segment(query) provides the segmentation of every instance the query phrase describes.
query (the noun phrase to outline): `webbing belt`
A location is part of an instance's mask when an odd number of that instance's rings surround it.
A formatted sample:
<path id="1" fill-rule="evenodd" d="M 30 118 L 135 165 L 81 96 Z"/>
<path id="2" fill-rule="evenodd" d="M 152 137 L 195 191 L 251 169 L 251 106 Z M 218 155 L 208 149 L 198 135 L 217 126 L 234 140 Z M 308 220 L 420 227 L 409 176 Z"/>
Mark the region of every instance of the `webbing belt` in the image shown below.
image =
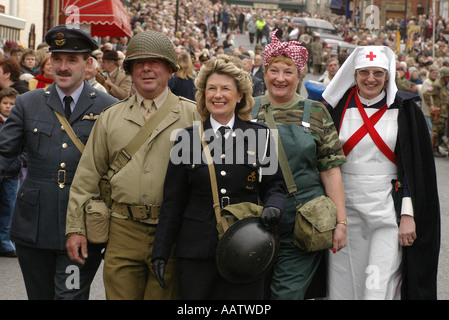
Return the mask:
<path id="1" fill-rule="evenodd" d="M 132 219 L 140 220 L 151 219 L 156 219 L 159 217 L 160 209 L 160 205 L 130 205 L 122 203 L 118 203 L 114 201 L 112 205 L 112 210 L 120 215 L 128 217 Z"/>

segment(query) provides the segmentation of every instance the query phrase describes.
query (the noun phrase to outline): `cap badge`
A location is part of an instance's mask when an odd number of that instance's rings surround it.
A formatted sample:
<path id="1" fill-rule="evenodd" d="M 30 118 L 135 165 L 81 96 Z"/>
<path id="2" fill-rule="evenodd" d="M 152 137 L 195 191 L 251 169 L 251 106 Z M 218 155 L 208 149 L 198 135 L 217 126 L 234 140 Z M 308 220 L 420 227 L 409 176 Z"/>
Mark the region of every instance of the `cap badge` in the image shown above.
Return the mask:
<path id="1" fill-rule="evenodd" d="M 66 43 L 66 39 L 64 39 L 65 36 L 63 32 L 59 32 L 56 34 L 56 38 L 55 43 L 57 46 L 62 46 Z"/>

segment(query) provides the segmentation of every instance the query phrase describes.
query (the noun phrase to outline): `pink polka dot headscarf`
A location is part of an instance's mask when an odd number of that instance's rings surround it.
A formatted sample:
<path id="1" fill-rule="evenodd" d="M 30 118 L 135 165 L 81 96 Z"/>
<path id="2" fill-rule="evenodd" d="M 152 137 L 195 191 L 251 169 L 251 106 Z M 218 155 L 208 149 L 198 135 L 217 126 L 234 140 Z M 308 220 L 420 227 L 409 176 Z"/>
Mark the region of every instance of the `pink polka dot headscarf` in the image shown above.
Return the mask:
<path id="1" fill-rule="evenodd" d="M 268 65 L 268 62 L 271 57 L 275 57 L 283 55 L 288 57 L 292 59 L 301 74 L 303 72 L 307 64 L 308 58 L 308 52 L 306 48 L 302 46 L 300 46 L 301 42 L 295 41 L 281 42 L 275 35 L 277 30 L 273 30 L 271 34 L 271 43 L 266 45 L 264 51 L 261 53 L 265 69 Z"/>

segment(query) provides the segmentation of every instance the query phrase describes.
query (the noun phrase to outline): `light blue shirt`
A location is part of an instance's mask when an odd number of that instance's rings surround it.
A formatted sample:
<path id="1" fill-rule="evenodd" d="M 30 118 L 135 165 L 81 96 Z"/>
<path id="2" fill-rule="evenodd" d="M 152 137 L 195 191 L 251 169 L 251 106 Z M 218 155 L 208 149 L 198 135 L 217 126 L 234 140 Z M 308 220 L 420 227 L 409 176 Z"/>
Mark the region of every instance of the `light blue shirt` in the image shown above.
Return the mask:
<path id="1" fill-rule="evenodd" d="M 81 85 L 70 95 L 72 97 L 71 108 L 72 113 L 79 99 L 84 87 L 84 80 Z M 56 85 L 55 87 L 61 101 L 62 106 L 64 107 L 65 103 L 64 102 L 64 97 L 65 99 L 66 94 L 62 92 L 62 90 Z"/>

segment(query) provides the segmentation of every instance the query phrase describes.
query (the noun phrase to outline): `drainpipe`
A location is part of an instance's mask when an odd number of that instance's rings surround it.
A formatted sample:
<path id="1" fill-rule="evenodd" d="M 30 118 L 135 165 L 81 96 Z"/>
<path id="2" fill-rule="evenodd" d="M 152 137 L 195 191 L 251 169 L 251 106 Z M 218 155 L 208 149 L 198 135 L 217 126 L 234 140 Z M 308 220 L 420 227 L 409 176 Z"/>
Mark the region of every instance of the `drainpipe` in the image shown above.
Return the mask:
<path id="1" fill-rule="evenodd" d="M 18 15 L 18 2 L 20 1 L 14 0 L 10 0 L 9 3 L 10 13 L 8 14 L 14 17 L 17 17 Z"/>

